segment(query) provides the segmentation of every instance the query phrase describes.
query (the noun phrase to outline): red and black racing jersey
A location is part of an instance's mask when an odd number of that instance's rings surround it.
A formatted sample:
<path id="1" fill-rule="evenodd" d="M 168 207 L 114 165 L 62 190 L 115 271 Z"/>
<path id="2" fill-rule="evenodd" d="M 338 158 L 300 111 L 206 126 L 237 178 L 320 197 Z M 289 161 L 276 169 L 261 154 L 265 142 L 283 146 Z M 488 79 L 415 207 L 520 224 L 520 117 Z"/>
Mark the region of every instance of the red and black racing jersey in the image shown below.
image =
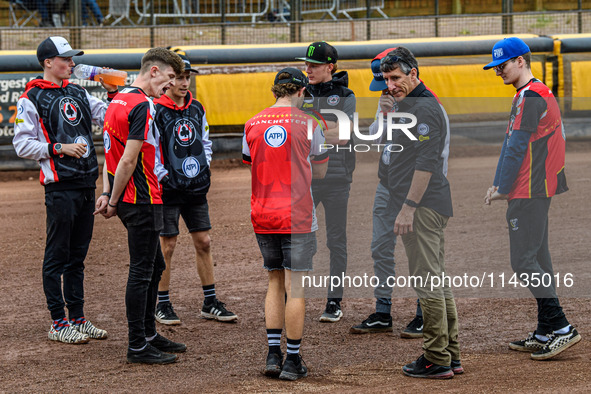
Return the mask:
<path id="1" fill-rule="evenodd" d="M 106 164 L 112 189 L 116 169 L 125 149 L 128 140 L 143 140 L 136 167 L 119 201 L 135 204 L 162 204 L 161 193 L 158 180 L 154 171 L 156 163 L 160 156 L 158 132 L 153 124 L 155 109 L 153 102 L 139 87 L 129 87 L 122 90 L 112 101 L 106 113 L 103 132 Z"/>

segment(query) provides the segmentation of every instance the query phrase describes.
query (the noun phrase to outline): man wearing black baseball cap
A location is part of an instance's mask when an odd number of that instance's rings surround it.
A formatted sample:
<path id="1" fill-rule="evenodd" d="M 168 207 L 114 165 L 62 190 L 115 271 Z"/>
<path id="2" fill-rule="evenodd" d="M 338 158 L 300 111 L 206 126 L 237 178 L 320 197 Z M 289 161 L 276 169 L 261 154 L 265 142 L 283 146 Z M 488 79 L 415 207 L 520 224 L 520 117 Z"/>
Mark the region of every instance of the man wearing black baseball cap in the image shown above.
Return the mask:
<path id="1" fill-rule="evenodd" d="M 305 301 L 302 285 L 303 278 L 312 267 L 312 260 L 316 250 L 316 239 L 315 232 L 318 228 L 310 190 L 312 178 L 323 177 L 327 168 L 328 155 L 322 148 L 326 139 L 315 121 L 312 139 L 308 138 L 307 127 L 309 116 L 297 108 L 303 101 L 307 79 L 300 70 L 286 67 L 276 75 L 272 90 L 277 102 L 253 117 L 245 125 L 243 141 L 243 161 L 251 166 L 252 181 L 251 218 L 255 234 L 263 259 L 263 266 L 268 272 L 268 286 L 265 304 L 265 322 L 269 348 L 264 373 L 268 376 L 275 376 L 285 380 L 296 380 L 307 376 L 307 367 L 302 363 L 299 352 L 303 334 L 305 314 Z M 287 355 L 284 362 L 281 350 L 282 328 L 286 329 Z"/>
<path id="2" fill-rule="evenodd" d="M 45 188 L 45 201 L 47 217 L 47 237 L 43 267 L 43 286 L 49 310 L 53 321 L 48 334 L 49 339 L 66 343 L 87 343 L 89 338 L 102 339 L 107 338 L 107 331 L 96 328 L 84 316 L 83 308 L 84 302 L 84 262 L 93 231 L 95 191 L 98 174 L 98 164 L 92 137 L 92 123 L 102 125 L 107 107 L 105 103 L 91 95 L 82 87 L 68 82 L 74 62 L 72 56 L 82 55 L 83 51 L 73 50 L 64 37 L 49 37 L 40 44 L 37 50 L 37 56 L 44 74 L 29 82 L 17 105 L 17 116 L 14 127 L 15 135 L 13 142 L 16 152 L 20 157 L 37 160 L 41 167 L 40 181 Z M 118 87 L 100 82 L 109 92 L 109 100 L 113 98 Z M 66 318 L 64 307 L 68 309 L 70 319 Z"/>
<path id="3" fill-rule="evenodd" d="M 329 153 L 328 171 L 325 178 L 314 180 L 311 184 L 316 208 L 321 202 L 324 206 L 327 237 L 327 246 L 330 251 L 330 275 L 341 278 L 346 272 L 347 260 L 347 242 L 346 238 L 347 210 L 350 186 L 355 165 L 355 152 L 349 140 L 339 140 L 339 150 L 333 148 Z M 310 97 L 304 100 L 303 110 L 315 113 L 323 117 L 330 125 L 338 123 L 335 115 L 320 114 L 322 109 L 339 110 L 346 113 L 352 121 L 354 115 L 356 103 L 354 92 L 348 88 L 348 75 L 346 71 L 337 72 L 338 51 L 327 42 L 315 42 L 308 46 L 305 57 L 297 58 L 306 62 L 306 71 L 309 81 L 307 92 Z M 340 303 L 343 295 L 343 287 L 337 287 L 328 291 L 327 304 L 324 312 L 320 318 L 320 322 L 338 322 L 343 316 Z"/>
<path id="4" fill-rule="evenodd" d="M 210 186 L 210 164 L 212 157 L 212 143 L 209 137 L 209 127 L 206 117 L 206 112 L 201 103 L 194 98 L 189 90 L 192 74 L 198 74 L 185 55 L 178 53 L 184 64 L 184 72 L 176 77 L 175 83 L 163 96 L 153 101 L 156 105 L 156 115 L 154 119 L 160 133 L 163 164 L 166 171 L 159 176 L 162 185 L 163 215 L 163 229 L 160 234 L 160 241 L 166 266 L 158 286 L 158 304 L 156 308 L 156 321 L 168 325 L 182 324 L 172 306 L 169 293 L 172 258 L 176 245 L 179 232 L 179 217 L 182 217 L 191 235 L 196 252 L 196 263 L 205 299 L 200 313 L 204 318 L 227 322 L 237 320 L 237 315 L 227 310 L 224 304 L 216 298 L 214 268 L 211 249 L 209 209 L 206 196 Z"/>

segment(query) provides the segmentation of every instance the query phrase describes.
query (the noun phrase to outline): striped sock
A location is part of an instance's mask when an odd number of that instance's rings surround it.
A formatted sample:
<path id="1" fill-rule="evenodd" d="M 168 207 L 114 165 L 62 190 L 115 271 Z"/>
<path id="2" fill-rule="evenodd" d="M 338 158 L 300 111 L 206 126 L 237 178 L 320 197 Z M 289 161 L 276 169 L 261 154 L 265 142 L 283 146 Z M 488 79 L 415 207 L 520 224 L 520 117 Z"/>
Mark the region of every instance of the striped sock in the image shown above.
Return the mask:
<path id="1" fill-rule="evenodd" d="M 298 361 L 299 352 L 301 343 L 301 338 L 296 340 L 288 338 L 287 339 L 287 359 L 289 359 L 296 362 Z"/>
<path id="2" fill-rule="evenodd" d="M 78 325 L 85 323 L 86 321 L 85 317 L 82 316 L 82 317 L 75 318 L 71 320 L 71 323 L 76 326 L 80 326 Z"/>
<path id="3" fill-rule="evenodd" d="M 210 284 L 212 285 L 202 286 L 204 295 L 205 296 L 204 303 L 207 304 L 211 304 L 216 298 L 215 288 L 215 284 Z"/>
<path id="4" fill-rule="evenodd" d="M 64 328 L 70 325 L 69 324 L 69 323 L 65 316 L 63 318 L 56 320 L 53 321 L 53 326 L 56 331 L 59 331 Z"/>
<path id="5" fill-rule="evenodd" d="M 158 291 L 158 303 L 170 303 L 169 291 Z"/>
<path id="6" fill-rule="evenodd" d="M 269 353 L 275 353 L 280 354 L 281 352 L 280 346 L 282 329 L 266 329 L 269 349 Z"/>

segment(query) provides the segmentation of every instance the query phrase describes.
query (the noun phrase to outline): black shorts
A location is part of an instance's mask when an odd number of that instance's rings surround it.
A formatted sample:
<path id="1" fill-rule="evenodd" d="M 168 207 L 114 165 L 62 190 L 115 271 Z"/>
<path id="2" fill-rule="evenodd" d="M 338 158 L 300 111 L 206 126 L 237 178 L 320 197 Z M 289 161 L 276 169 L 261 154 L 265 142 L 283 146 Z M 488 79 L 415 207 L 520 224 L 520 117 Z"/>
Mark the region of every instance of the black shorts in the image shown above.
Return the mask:
<path id="1" fill-rule="evenodd" d="M 317 245 L 315 232 L 301 234 L 256 234 L 257 241 L 263 257 L 264 263 L 264 268 L 269 271 L 285 269 L 293 271 L 311 271 L 313 267 L 312 262 L 317 249 Z"/>
<path id="2" fill-rule="evenodd" d="M 202 204 L 163 205 L 163 211 L 164 227 L 160 234 L 162 237 L 171 237 L 179 235 L 179 218 L 181 215 L 190 233 L 211 230 L 208 203 L 206 202 Z"/>

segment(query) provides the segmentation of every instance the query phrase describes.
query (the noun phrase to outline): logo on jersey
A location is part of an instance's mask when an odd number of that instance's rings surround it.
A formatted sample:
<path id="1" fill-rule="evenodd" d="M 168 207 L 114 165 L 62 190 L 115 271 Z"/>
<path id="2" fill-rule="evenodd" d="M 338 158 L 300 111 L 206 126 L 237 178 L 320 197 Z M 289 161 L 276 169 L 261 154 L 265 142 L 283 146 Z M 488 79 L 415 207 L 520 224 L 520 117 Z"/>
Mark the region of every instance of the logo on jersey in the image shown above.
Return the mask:
<path id="1" fill-rule="evenodd" d="M 71 125 L 75 126 L 79 124 L 82 118 L 82 114 L 79 105 L 75 100 L 71 98 L 66 97 L 61 100 L 59 104 L 60 108 L 60 112 L 65 121 Z"/>
<path id="2" fill-rule="evenodd" d="M 105 131 L 103 134 L 103 139 L 104 149 L 105 153 L 108 153 L 111 147 L 111 142 L 109 134 Z"/>
<path id="3" fill-rule="evenodd" d="M 74 143 L 81 143 L 86 145 L 86 150 L 83 156 L 81 157 L 86 158 L 89 156 L 90 152 L 90 146 L 87 140 L 87 139 L 82 136 L 77 136 L 74 141 Z"/>
<path id="4" fill-rule="evenodd" d="M 174 131 L 175 137 L 178 143 L 182 146 L 188 146 L 192 145 L 196 138 L 196 133 L 195 128 L 193 124 L 190 120 L 186 119 L 179 119 L 174 126 Z"/>
<path id="5" fill-rule="evenodd" d="M 267 144 L 271 147 L 276 148 L 280 147 L 286 142 L 287 138 L 287 133 L 285 128 L 281 126 L 275 125 L 270 127 L 265 131 L 264 135 L 264 139 Z"/>
<path id="6" fill-rule="evenodd" d="M 200 165 L 198 161 L 195 157 L 190 156 L 185 159 L 182 164 L 182 168 L 184 175 L 188 178 L 193 178 L 197 176 L 199 174 L 200 170 Z"/>
<path id="7" fill-rule="evenodd" d="M 418 133 L 422 136 L 424 136 L 428 134 L 429 132 L 429 127 L 427 124 L 423 123 L 422 123 L 418 125 Z"/>
<path id="8" fill-rule="evenodd" d="M 336 106 L 340 101 L 340 97 L 337 95 L 332 95 L 327 98 L 327 103 L 332 106 Z"/>

